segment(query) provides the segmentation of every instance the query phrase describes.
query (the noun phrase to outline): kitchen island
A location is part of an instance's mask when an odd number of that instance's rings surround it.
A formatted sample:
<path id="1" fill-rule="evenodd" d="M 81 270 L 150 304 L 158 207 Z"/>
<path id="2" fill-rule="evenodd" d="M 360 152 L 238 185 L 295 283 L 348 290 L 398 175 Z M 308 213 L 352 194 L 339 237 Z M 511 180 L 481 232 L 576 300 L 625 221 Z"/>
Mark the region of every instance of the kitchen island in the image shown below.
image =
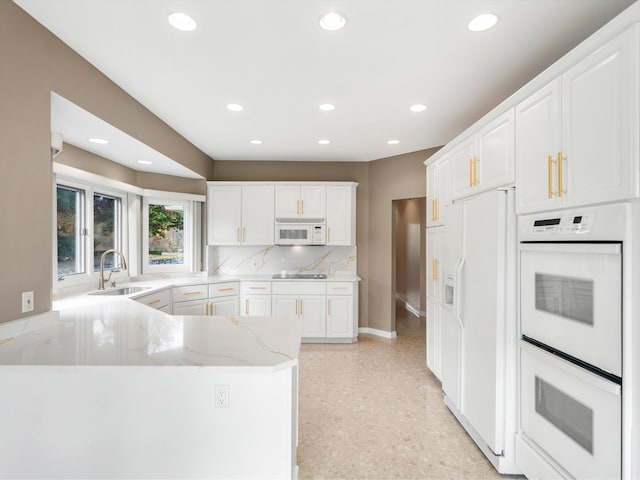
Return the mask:
<path id="1" fill-rule="evenodd" d="M 0 325 L 0 378 L 3 384 L 0 399 L 1 450 L 0 478 L 296 478 L 297 414 L 297 364 L 301 335 L 302 323 L 271 317 L 171 316 L 126 298 L 102 298 L 83 305 Z"/>

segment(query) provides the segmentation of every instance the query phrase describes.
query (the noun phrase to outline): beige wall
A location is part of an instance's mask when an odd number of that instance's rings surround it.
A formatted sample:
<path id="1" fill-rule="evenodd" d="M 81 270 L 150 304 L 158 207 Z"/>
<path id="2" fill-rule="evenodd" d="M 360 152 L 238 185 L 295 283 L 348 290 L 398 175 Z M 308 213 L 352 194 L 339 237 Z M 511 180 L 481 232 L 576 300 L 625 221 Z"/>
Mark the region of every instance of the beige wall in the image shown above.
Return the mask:
<path id="1" fill-rule="evenodd" d="M 357 228 L 358 273 L 361 278 L 359 300 L 359 325 L 387 331 L 395 331 L 395 306 L 392 264 L 393 211 L 392 206 L 393 200 L 426 196 L 426 182 L 424 161 L 439 149 L 431 149 L 365 163 L 357 162 L 284 162 L 214 161 L 215 181 L 354 181 L 359 183 L 357 191 Z"/>
<path id="2" fill-rule="evenodd" d="M 2 150 L 0 165 L 2 169 L 0 195 L 0 223 L 5 229 L 0 245 L 0 263 L 3 273 L 0 285 L 0 322 L 21 318 L 21 291 L 34 291 L 34 313 L 46 312 L 51 309 L 52 257 L 52 163 L 50 155 L 50 92 L 54 91 L 123 131 L 207 178 L 213 178 L 213 161 L 165 124 L 45 29 L 11 1 L 1 0 L 0 5 L 0 115 Z"/>
<path id="3" fill-rule="evenodd" d="M 424 312 L 426 307 L 423 293 L 426 289 L 425 278 L 425 250 L 421 245 L 426 242 L 425 221 L 425 211 L 426 197 L 394 201 L 394 225 L 395 241 L 394 245 L 395 257 L 395 295 L 399 301 L 404 302 L 417 311 Z"/>

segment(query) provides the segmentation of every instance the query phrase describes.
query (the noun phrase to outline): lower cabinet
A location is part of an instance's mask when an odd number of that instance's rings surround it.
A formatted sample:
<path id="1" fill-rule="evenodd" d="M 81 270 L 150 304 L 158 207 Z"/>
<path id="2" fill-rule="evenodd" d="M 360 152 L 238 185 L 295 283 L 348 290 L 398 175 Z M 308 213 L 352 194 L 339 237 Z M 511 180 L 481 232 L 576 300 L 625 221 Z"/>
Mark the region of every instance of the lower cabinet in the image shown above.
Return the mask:
<path id="1" fill-rule="evenodd" d="M 224 283 L 194 285 L 174 287 L 173 292 L 173 315 L 239 315 L 239 282 L 222 282 Z"/>
<path id="2" fill-rule="evenodd" d="M 166 288 L 161 290 L 134 298 L 134 300 L 145 305 L 158 310 L 162 311 L 166 313 L 171 313 L 172 293 L 170 288 Z"/>
<path id="3" fill-rule="evenodd" d="M 354 283 L 350 282 L 329 282 L 327 285 L 327 317 L 326 336 L 329 338 L 355 338 L 357 330 L 357 303 L 354 299 Z"/>
<path id="4" fill-rule="evenodd" d="M 265 282 L 245 281 L 241 283 L 240 315 L 251 316 L 271 316 L 271 282 Z"/>
<path id="5" fill-rule="evenodd" d="M 427 298 L 426 323 L 426 365 L 437 378 L 440 379 L 440 313 L 437 299 Z"/>
<path id="6" fill-rule="evenodd" d="M 325 307 L 326 291 L 325 282 L 280 282 L 273 285 L 272 306 L 272 316 L 293 317 L 300 319 L 303 325 L 302 337 L 320 338 L 326 336 L 326 311 Z"/>

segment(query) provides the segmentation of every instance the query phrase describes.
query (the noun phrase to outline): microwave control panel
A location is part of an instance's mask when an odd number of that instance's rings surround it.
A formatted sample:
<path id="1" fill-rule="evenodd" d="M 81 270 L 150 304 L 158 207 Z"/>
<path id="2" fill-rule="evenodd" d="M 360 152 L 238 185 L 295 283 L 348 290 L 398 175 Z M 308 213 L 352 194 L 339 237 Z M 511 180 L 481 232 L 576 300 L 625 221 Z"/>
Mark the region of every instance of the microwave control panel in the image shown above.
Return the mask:
<path id="1" fill-rule="evenodd" d="M 532 220 L 531 229 L 531 233 L 538 235 L 577 235 L 591 232 L 596 213 L 591 213 L 583 215 L 572 213 L 559 216 L 551 216 L 548 218 L 537 218 Z"/>

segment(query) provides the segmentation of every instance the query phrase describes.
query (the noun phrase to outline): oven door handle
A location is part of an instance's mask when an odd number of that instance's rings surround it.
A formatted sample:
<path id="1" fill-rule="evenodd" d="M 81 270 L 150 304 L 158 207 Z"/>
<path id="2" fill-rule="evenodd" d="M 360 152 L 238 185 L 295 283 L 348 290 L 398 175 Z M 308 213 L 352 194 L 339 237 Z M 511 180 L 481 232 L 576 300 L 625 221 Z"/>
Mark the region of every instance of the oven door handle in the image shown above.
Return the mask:
<path id="1" fill-rule="evenodd" d="M 465 262 L 463 258 L 460 258 L 456 264 L 455 269 L 454 303 L 454 317 L 462 329 L 464 328 L 464 324 L 461 311 L 461 303 L 462 293 L 461 295 L 462 275 L 463 267 Z"/>
<path id="2" fill-rule="evenodd" d="M 582 242 L 580 243 L 572 243 L 568 244 L 562 243 L 520 243 L 520 251 L 556 252 L 559 253 L 575 253 L 598 254 L 606 254 L 621 255 L 621 243 L 594 243 Z"/>

